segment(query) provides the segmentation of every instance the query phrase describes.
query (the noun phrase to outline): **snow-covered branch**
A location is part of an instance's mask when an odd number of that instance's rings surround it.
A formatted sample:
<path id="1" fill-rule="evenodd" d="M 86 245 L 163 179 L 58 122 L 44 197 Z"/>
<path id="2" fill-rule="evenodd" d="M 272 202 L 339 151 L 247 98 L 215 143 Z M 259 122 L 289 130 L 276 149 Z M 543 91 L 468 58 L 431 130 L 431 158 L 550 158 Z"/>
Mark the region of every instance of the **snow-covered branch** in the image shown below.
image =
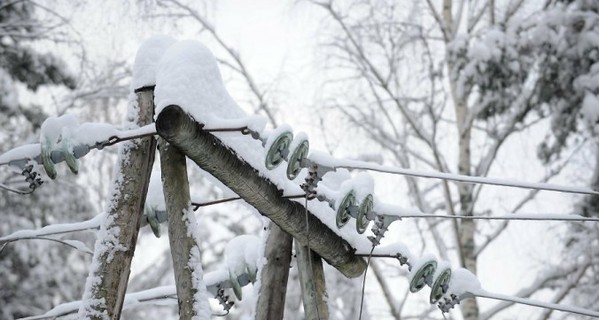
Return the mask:
<path id="1" fill-rule="evenodd" d="M 74 223 L 54 224 L 43 227 L 39 229 L 24 230 L 20 230 L 0 238 L 0 244 L 10 241 L 14 241 L 25 238 L 32 238 L 74 232 L 92 229 L 98 229 L 101 223 L 106 217 L 106 213 L 101 213 L 91 219 L 81 222 Z"/>

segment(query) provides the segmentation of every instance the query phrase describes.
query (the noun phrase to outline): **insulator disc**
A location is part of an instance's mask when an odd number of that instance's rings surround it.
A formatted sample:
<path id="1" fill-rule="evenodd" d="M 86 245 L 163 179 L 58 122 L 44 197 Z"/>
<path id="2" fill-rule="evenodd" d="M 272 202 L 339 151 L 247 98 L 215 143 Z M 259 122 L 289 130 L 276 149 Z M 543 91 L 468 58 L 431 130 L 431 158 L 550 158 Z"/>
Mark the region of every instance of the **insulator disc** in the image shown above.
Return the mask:
<path id="1" fill-rule="evenodd" d="M 368 194 L 359 205 L 357 213 L 356 229 L 359 234 L 364 233 L 368 226 L 370 222 L 367 218 L 367 214 L 372 210 L 373 206 L 373 196 L 370 194 Z"/>
<path id="2" fill-rule="evenodd" d="M 451 269 L 446 267 L 434 280 L 431 289 L 430 299 L 430 303 L 433 304 L 437 303 L 443 296 L 451 278 Z"/>
<path id="3" fill-rule="evenodd" d="M 266 155 L 265 161 L 265 165 L 268 170 L 272 170 L 276 168 L 284 160 L 284 155 L 288 150 L 290 144 L 293 138 L 292 132 L 286 131 L 279 135 L 274 141 L 270 147 Z"/>
<path id="4" fill-rule="evenodd" d="M 435 260 L 430 260 L 425 263 L 417 270 L 410 283 L 410 291 L 413 293 L 417 292 L 423 288 L 426 284 L 426 279 L 434 274 L 437 264 Z"/>
<path id="5" fill-rule="evenodd" d="M 337 207 L 336 222 L 338 228 L 342 228 L 349 220 L 350 216 L 348 211 L 350 207 L 355 206 L 355 201 L 356 203 L 355 196 L 353 190 L 352 190 L 346 194 L 343 199 Z"/>
<path id="6" fill-rule="evenodd" d="M 73 174 L 78 174 L 79 168 L 79 163 L 78 161 L 75 157 L 71 149 L 67 143 L 62 143 L 61 150 L 68 167 Z"/>
<path id="7" fill-rule="evenodd" d="M 149 224 L 154 235 L 158 238 L 160 238 L 161 234 L 161 230 L 160 223 L 157 218 L 156 216 L 156 212 L 154 209 L 150 209 L 146 211 L 146 215 L 148 223 Z"/>
<path id="8" fill-rule="evenodd" d="M 237 299 L 241 301 L 242 299 L 242 288 L 236 276 L 232 274 L 230 274 L 230 276 L 229 280 L 231 284 L 233 291 Z"/>
<path id="9" fill-rule="evenodd" d="M 57 175 L 57 172 L 55 168 L 55 165 L 51 158 L 52 148 L 51 144 L 44 144 L 42 147 L 41 154 L 41 158 L 44 169 L 46 173 L 51 179 L 55 179 Z"/>
<path id="10" fill-rule="evenodd" d="M 301 165 L 301 161 L 307 157 L 309 150 L 309 144 L 308 140 L 304 140 L 298 144 L 296 148 L 292 152 L 288 160 L 287 175 L 288 179 L 291 180 L 295 179 L 302 169 Z"/>

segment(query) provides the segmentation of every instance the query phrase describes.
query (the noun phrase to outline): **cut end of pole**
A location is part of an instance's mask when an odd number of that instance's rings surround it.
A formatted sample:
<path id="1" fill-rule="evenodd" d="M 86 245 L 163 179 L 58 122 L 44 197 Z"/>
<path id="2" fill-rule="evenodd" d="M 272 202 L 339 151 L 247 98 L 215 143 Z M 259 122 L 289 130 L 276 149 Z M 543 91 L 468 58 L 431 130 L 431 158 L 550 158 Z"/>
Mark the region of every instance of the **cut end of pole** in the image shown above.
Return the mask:
<path id="1" fill-rule="evenodd" d="M 176 105 L 169 105 L 162 110 L 158 115 L 156 122 L 156 128 L 158 132 L 165 136 L 170 136 L 174 135 L 177 130 L 177 128 L 181 127 L 182 121 L 188 118 L 182 108 Z"/>

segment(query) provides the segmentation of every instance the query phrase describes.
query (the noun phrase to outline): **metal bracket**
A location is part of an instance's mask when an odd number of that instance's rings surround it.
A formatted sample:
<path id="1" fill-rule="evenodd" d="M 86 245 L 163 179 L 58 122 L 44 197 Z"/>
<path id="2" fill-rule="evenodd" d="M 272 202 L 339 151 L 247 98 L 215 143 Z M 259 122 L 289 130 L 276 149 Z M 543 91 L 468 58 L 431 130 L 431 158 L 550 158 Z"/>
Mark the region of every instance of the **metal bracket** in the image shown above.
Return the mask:
<path id="1" fill-rule="evenodd" d="M 375 236 L 369 236 L 368 238 L 373 244 L 375 246 L 379 245 L 382 239 L 390 224 L 397 220 L 401 220 L 402 219 L 398 216 L 393 215 L 377 214 L 374 225 L 373 224 L 372 231 Z"/>

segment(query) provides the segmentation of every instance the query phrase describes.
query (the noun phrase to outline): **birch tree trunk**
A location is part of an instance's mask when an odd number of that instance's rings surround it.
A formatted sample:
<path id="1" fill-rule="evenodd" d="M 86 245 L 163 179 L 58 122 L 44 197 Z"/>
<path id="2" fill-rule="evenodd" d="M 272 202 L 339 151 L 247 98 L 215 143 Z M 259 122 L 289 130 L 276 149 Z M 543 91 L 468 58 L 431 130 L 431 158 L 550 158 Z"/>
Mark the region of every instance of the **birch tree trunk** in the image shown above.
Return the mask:
<path id="1" fill-rule="evenodd" d="M 457 79 L 449 78 L 453 103 L 457 122 L 458 136 L 458 173 L 464 175 L 471 175 L 472 162 L 471 155 L 471 125 L 468 121 L 469 110 L 467 102 L 467 95 L 464 97 L 457 93 Z M 476 225 L 474 220 L 467 220 L 463 219 L 459 225 L 457 239 L 458 250 L 462 266 L 477 275 L 477 257 L 475 251 L 474 237 L 476 232 Z M 446 46 L 449 46 L 454 36 L 454 28 L 455 28 L 453 16 L 453 0 L 444 0 L 442 9 L 443 21 L 442 31 L 444 29 Z M 474 205 L 473 200 L 473 189 L 471 185 L 465 184 L 459 184 L 458 188 L 460 208 L 459 215 L 464 216 L 471 216 Z M 479 313 L 479 309 L 476 299 L 465 299 L 461 305 L 462 314 L 465 320 L 473 320 L 478 319 Z M 451 58 L 446 57 L 449 74 L 454 67 Z"/>
<path id="2" fill-rule="evenodd" d="M 86 287 L 79 313 L 79 319 L 119 319 L 120 317 L 130 272 L 131 261 L 133 257 L 144 208 L 151 170 L 153 164 L 156 144 L 154 137 L 147 137 L 122 143 L 119 150 L 119 161 L 115 173 L 112 192 L 106 206 L 107 216 L 101 226 L 95 245 L 94 255 L 90 272 L 86 283 Z M 127 119 L 132 127 L 139 127 L 152 123 L 154 110 L 153 97 L 153 91 L 149 89 L 136 92 L 137 101 L 130 102 L 128 115 L 134 118 Z"/>

